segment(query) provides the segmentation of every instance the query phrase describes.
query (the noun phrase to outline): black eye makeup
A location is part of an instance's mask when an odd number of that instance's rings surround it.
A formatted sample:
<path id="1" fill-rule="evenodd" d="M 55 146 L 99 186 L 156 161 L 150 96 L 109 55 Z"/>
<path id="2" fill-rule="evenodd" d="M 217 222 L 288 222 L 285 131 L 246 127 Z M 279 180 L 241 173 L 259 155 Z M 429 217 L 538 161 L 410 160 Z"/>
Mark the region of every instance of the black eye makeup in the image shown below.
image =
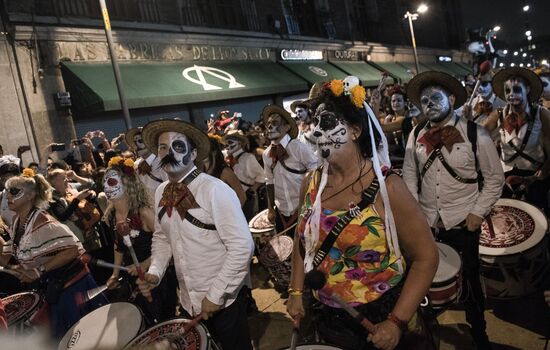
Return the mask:
<path id="1" fill-rule="evenodd" d="M 187 146 L 185 142 L 181 140 L 176 140 L 172 142 L 172 148 L 173 148 L 175 152 L 182 154 L 183 154 L 187 152 Z"/>
<path id="2" fill-rule="evenodd" d="M 485 88 L 486 87 L 490 84 L 489 82 L 485 81 L 483 82 L 481 82 L 480 85 Z"/>
<path id="3" fill-rule="evenodd" d="M 521 94 L 523 92 L 523 88 L 520 86 L 513 86 L 512 88 L 512 92 L 516 94 Z"/>
<path id="4" fill-rule="evenodd" d="M 22 188 L 13 187 L 8 190 L 8 191 L 10 195 L 15 196 L 19 195 L 23 190 Z"/>

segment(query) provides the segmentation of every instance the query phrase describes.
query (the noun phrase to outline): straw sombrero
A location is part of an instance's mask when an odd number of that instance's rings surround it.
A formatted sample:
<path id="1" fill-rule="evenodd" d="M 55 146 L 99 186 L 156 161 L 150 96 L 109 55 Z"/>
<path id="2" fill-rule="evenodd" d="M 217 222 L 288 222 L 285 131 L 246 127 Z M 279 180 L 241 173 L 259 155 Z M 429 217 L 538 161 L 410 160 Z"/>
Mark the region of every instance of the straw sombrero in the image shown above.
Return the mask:
<path id="1" fill-rule="evenodd" d="M 526 81 L 530 88 L 529 92 L 528 97 L 531 103 L 537 102 L 541 95 L 543 90 L 543 86 L 541 81 L 538 75 L 530 70 L 525 68 L 517 67 L 511 67 L 500 70 L 493 78 L 492 85 L 495 93 L 500 99 L 506 100 L 504 92 L 504 85 L 506 81 L 513 77 L 519 77 Z"/>
<path id="2" fill-rule="evenodd" d="M 270 105 L 265 106 L 261 114 L 263 123 L 267 124 L 267 120 L 269 116 L 273 114 L 277 114 L 284 118 L 291 127 L 288 133 L 291 138 L 296 138 L 298 134 L 298 128 L 296 123 L 289 113 L 283 108 L 277 105 Z"/>
<path id="3" fill-rule="evenodd" d="M 142 127 L 136 127 L 129 130 L 125 133 L 125 140 L 128 146 L 133 150 L 137 150 L 137 146 L 134 141 L 134 137 L 137 135 L 142 133 Z"/>
<path id="4" fill-rule="evenodd" d="M 421 109 L 420 96 L 423 89 L 429 86 L 441 86 L 450 94 L 455 96 L 454 108 L 456 109 L 464 104 L 467 98 L 467 93 L 466 91 L 459 81 L 452 76 L 443 72 L 431 71 L 427 71 L 417 75 L 408 83 L 406 92 L 409 99 L 414 105 Z"/>
<path id="5" fill-rule="evenodd" d="M 244 144 L 248 144 L 248 139 L 241 130 L 231 130 L 224 134 L 222 141 L 224 145 L 225 144 L 227 143 L 227 139 L 236 139 L 239 141 Z"/>
<path id="6" fill-rule="evenodd" d="M 150 122 L 143 127 L 142 136 L 145 144 L 151 152 L 158 155 L 158 140 L 160 135 L 165 132 L 174 132 L 183 134 L 193 141 L 197 150 L 197 157 L 195 161 L 196 162 L 200 161 L 207 157 L 210 149 L 209 139 L 206 133 L 205 133 L 196 127 L 191 123 L 176 119 L 162 119 Z"/>

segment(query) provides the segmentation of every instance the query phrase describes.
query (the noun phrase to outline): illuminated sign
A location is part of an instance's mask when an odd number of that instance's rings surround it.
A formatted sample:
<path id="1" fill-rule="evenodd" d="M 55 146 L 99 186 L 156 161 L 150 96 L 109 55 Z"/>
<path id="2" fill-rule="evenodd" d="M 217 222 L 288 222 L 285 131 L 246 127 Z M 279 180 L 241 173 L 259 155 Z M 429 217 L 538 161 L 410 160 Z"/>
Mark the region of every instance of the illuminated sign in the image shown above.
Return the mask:
<path id="1" fill-rule="evenodd" d="M 301 50 L 296 50 L 282 49 L 280 55 L 282 60 L 288 61 L 293 60 L 323 60 L 323 51 Z"/>
<path id="2" fill-rule="evenodd" d="M 448 56 L 437 56 L 437 60 L 440 62 L 452 62 L 452 57 Z"/>

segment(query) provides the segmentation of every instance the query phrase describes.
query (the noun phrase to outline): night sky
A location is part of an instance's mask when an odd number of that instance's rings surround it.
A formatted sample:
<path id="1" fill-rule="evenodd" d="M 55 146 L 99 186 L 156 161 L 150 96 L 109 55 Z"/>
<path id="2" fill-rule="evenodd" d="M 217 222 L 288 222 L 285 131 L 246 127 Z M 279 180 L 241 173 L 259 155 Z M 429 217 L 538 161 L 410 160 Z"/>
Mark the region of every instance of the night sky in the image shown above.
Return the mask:
<path id="1" fill-rule="evenodd" d="M 509 44 L 518 43 L 525 38 L 525 17 L 522 9 L 524 2 L 523 0 L 460 0 L 463 8 L 463 14 L 464 24 L 466 28 L 473 27 L 479 27 L 490 28 L 496 25 L 500 25 L 502 29 L 498 36 L 498 38 L 508 42 Z M 536 40 L 536 35 L 545 35 L 550 36 L 550 0 L 524 0 L 530 5 L 530 9 L 528 13 L 528 18 L 531 29 L 533 33 L 533 40 Z"/>

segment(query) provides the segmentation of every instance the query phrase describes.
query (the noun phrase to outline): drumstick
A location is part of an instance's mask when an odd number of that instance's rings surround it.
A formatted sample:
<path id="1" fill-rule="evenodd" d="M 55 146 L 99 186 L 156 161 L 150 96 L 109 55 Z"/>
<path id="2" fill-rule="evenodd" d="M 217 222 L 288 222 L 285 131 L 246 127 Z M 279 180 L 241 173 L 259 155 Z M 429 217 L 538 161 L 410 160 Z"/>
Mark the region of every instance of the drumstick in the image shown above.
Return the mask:
<path id="1" fill-rule="evenodd" d="M 186 333 L 192 328 L 196 327 L 198 323 L 202 320 L 202 315 L 198 315 L 183 326 L 183 331 L 184 335 Z"/>
<path id="2" fill-rule="evenodd" d="M 338 303 L 342 308 L 346 312 L 360 323 L 369 333 L 373 334 L 376 332 L 376 328 L 374 324 L 367 319 L 364 315 L 353 308 L 346 303 L 337 293 L 332 293 L 331 299 Z"/>
<path id="3" fill-rule="evenodd" d="M 494 226 L 492 220 L 491 215 L 488 215 L 485 219 L 487 223 L 490 237 L 493 238 L 495 238 Z"/>
<path id="4" fill-rule="evenodd" d="M 86 264 L 90 264 L 101 267 L 110 268 L 116 268 L 126 272 L 130 271 L 129 270 L 129 268 L 124 266 L 114 264 L 104 261 L 104 260 L 93 257 L 88 254 L 83 254 L 81 257 L 81 261 Z"/>
<path id="5" fill-rule="evenodd" d="M 74 297 L 76 302 L 78 306 L 80 306 L 100 295 L 106 290 L 108 289 L 108 288 L 107 284 L 105 284 L 100 286 L 93 288 L 89 290 L 84 293 L 80 292 L 75 293 Z M 117 279 L 118 282 L 122 281 L 122 277 L 121 277 Z"/>
<path id="6" fill-rule="evenodd" d="M 145 281 L 145 277 L 142 269 L 140 264 L 138 260 L 134 249 L 132 245 L 131 239 L 129 235 L 124 235 L 123 238 L 124 243 L 127 247 L 130 253 L 133 262 L 136 268 L 136 270 L 138 274 L 138 278 L 143 281 Z M 150 294 L 147 298 L 146 296 L 148 302 L 152 302 L 152 297 Z"/>
<path id="7" fill-rule="evenodd" d="M 290 350 L 296 350 L 296 348 L 299 336 L 300 320 L 301 319 L 297 317 L 293 319 L 293 326 L 292 335 L 291 339 Z"/>

